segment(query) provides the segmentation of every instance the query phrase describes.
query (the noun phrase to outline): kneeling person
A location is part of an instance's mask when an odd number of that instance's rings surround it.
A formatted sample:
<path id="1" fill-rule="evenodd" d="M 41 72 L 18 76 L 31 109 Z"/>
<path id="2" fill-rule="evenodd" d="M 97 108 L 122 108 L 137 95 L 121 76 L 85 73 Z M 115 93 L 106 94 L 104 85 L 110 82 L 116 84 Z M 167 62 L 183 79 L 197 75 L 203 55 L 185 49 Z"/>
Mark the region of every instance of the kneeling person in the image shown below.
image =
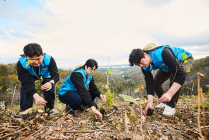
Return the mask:
<path id="1" fill-rule="evenodd" d="M 82 105 L 85 107 L 91 108 L 92 111 L 95 115 L 97 119 L 97 114 L 99 117 L 101 121 L 102 119 L 102 115 L 95 107 L 93 103 L 96 97 L 100 97 L 102 100 L 102 102 L 106 102 L 106 96 L 101 94 L 101 93 L 94 83 L 94 80 L 92 76 L 95 71 L 98 67 L 98 65 L 96 61 L 92 59 L 88 59 L 84 65 L 74 70 L 66 79 L 62 85 L 59 90 L 59 97 L 60 101 L 66 104 L 66 112 L 72 114 L 75 118 L 77 115 L 75 111 L 76 110 Z M 87 89 L 89 86 L 89 90 Z"/>

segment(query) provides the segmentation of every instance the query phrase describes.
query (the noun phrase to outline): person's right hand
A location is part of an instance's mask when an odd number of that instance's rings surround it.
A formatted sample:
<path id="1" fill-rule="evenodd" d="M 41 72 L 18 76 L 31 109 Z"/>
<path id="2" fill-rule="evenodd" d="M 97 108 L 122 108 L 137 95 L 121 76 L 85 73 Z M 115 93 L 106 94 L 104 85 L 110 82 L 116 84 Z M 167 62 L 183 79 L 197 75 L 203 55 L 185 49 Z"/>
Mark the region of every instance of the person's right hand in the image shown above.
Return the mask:
<path id="1" fill-rule="evenodd" d="M 148 109 L 153 107 L 153 101 L 152 100 L 149 102 L 148 103 L 145 110 L 145 116 L 146 114 L 148 110 Z"/>
<path id="2" fill-rule="evenodd" d="M 98 116 L 99 118 L 102 122 L 102 117 L 103 117 L 101 113 L 93 106 L 91 108 L 93 113 L 95 114 L 96 119 L 98 119 Z"/>
<path id="3" fill-rule="evenodd" d="M 38 105 L 46 105 L 47 101 L 45 101 L 45 99 L 40 96 L 39 96 L 36 92 L 33 96 L 35 100 L 35 104 Z"/>

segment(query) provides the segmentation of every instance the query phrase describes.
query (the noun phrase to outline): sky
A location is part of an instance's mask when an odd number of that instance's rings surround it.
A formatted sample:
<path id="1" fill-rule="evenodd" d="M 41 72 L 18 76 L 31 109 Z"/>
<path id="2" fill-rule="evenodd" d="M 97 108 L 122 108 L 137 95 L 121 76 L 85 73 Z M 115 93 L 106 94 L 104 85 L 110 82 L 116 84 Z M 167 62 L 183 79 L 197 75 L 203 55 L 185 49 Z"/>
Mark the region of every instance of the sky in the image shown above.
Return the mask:
<path id="1" fill-rule="evenodd" d="M 44 52 L 52 56 L 56 61 L 58 68 L 63 68 L 67 69 L 85 63 L 86 60 L 92 58 L 96 60 L 100 66 L 108 65 L 108 58 L 110 65 L 128 64 L 129 55 L 132 49 L 138 48 L 142 48 L 149 43 L 155 42 L 158 45 L 169 45 L 172 47 L 180 47 L 192 53 L 194 59 L 204 58 L 209 55 L 209 0 L 29 0 L 0 0 L 0 63 L 5 64 L 12 63 L 16 63 L 23 52 L 23 47 L 30 43 L 36 43 L 40 44 Z"/>

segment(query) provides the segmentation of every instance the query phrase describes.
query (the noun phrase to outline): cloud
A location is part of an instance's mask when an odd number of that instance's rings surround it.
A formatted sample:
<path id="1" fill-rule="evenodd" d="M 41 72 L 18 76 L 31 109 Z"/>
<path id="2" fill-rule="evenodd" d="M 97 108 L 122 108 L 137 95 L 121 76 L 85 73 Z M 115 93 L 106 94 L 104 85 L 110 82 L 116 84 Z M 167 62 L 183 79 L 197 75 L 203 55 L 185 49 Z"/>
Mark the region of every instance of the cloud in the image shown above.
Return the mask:
<path id="1" fill-rule="evenodd" d="M 129 1 L 134 2 L 138 1 L 144 4 L 145 6 L 153 8 L 159 8 L 163 6 L 169 4 L 167 3 L 171 2 L 171 0 L 131 0 Z"/>
<path id="2" fill-rule="evenodd" d="M 161 33 L 155 34 L 154 33 L 153 38 L 155 38 L 155 41 L 163 44 L 171 44 L 175 46 L 197 46 L 208 45 L 209 47 L 209 39 L 208 41 L 209 35 L 209 30 L 199 33 L 193 34 L 188 36 L 178 37 L 180 36 L 175 36 L 168 34 L 163 33 L 159 34 Z"/>
<path id="3" fill-rule="evenodd" d="M 147 44 L 151 42 L 156 42 L 160 44 L 167 44 L 174 46 L 182 47 L 190 51 L 194 51 L 193 55 L 201 56 L 195 51 L 207 49 L 208 45 L 207 39 L 209 35 L 209 8 L 204 0 L 177 0 L 173 1 L 167 0 L 161 0 L 157 1 L 151 0 L 79 0 L 42 0 L 39 7 L 33 5 L 25 7 L 17 7 L 19 1 L 4 3 L 0 0 L 0 47 L 6 46 L 2 53 L 11 54 L 18 57 L 22 52 L 23 47 L 29 43 L 39 43 L 45 52 L 54 57 L 59 67 L 72 67 L 78 64 L 84 63 L 87 59 L 92 58 L 97 59 L 100 65 L 107 65 L 107 59 L 109 55 L 111 64 L 127 64 L 129 54 L 133 48 L 142 48 Z M 208 55 L 204 50 L 202 56 Z M 196 47 L 201 46 L 201 48 Z"/>

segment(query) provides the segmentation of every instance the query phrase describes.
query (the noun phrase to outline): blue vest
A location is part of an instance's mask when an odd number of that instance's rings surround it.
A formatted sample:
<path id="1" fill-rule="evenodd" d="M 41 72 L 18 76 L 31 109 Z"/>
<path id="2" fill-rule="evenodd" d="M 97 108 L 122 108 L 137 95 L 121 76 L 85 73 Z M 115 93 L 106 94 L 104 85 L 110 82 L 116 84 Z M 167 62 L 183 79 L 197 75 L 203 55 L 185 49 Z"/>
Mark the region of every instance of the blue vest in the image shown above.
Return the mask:
<path id="1" fill-rule="evenodd" d="M 167 65 L 164 64 L 162 57 L 162 52 L 165 47 L 169 48 L 171 49 L 178 60 L 181 61 L 183 57 L 182 54 L 184 54 L 184 53 L 188 55 L 188 59 L 191 55 L 191 53 L 190 53 L 185 50 L 181 48 L 173 47 L 168 46 L 170 45 L 166 45 L 164 46 L 163 46 L 152 51 L 149 51 L 147 52 L 148 54 L 151 58 L 154 65 L 151 64 L 147 67 L 143 67 L 144 70 L 147 71 L 155 70 L 160 69 L 165 72 L 170 72 L 170 70 Z"/>
<path id="2" fill-rule="evenodd" d="M 76 70 L 71 73 L 70 76 L 69 75 L 63 83 L 59 90 L 59 94 L 62 95 L 69 91 L 77 91 L 74 85 L 70 79 L 71 74 L 74 72 L 79 72 L 83 75 L 83 79 L 85 86 L 86 87 L 87 87 L 92 79 L 92 76 L 88 75 L 88 76 L 87 80 L 86 77 L 84 69 L 78 69 L 80 70 Z"/>
<path id="3" fill-rule="evenodd" d="M 40 78 L 42 76 L 44 78 L 50 77 L 49 66 L 50 61 L 51 57 L 50 55 L 44 54 L 43 57 L 43 62 L 40 64 L 39 68 L 39 72 L 37 76 L 38 77 Z M 19 58 L 20 63 L 22 64 L 23 68 L 27 70 L 31 76 L 36 77 L 36 70 L 35 66 L 31 65 L 28 65 L 26 68 L 26 62 L 28 62 L 28 61 L 24 55 L 23 57 Z"/>

